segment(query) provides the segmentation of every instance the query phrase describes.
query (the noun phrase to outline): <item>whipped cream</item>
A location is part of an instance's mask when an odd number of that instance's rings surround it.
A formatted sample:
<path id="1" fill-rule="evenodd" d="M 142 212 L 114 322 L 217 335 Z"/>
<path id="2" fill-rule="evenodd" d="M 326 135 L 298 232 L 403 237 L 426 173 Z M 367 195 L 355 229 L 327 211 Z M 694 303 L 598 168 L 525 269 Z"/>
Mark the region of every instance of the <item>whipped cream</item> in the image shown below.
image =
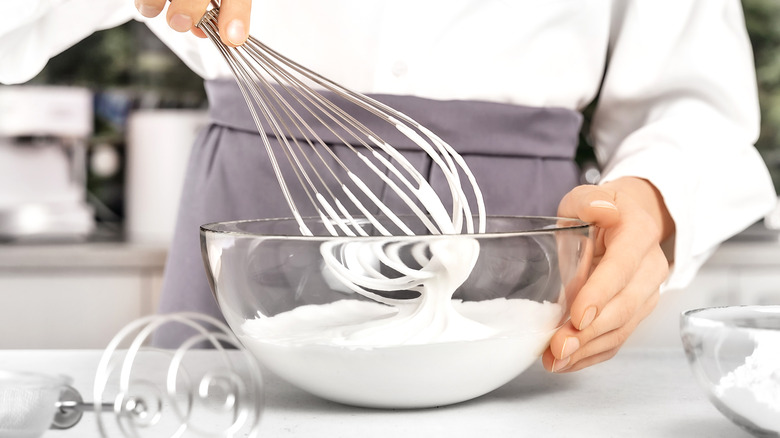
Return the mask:
<path id="1" fill-rule="evenodd" d="M 367 301 L 343 300 L 327 304 L 303 306 L 270 318 L 260 317 L 246 321 L 238 332 L 242 343 L 271 371 L 297 387 L 323 398 L 346 404 L 366 407 L 403 409 L 439 406 L 460 402 L 481 396 L 511 381 L 536 361 L 547 346 L 561 319 L 563 308 L 556 303 L 541 303 L 529 300 L 499 298 L 480 302 L 451 301 L 448 305 L 463 318 L 490 329 L 478 336 L 474 332 L 449 330 L 447 336 L 425 342 L 398 343 L 381 330 L 367 335 L 366 326 L 386 322 L 397 321 L 399 310 L 387 305 Z"/>
<path id="2" fill-rule="evenodd" d="M 715 393 L 720 397 L 720 401 L 726 405 L 737 414 L 750 420 L 757 426 L 775 432 L 780 432 L 780 333 L 766 330 L 751 330 L 750 336 L 755 341 L 755 349 L 751 355 L 747 357 L 744 363 L 722 377 L 715 389 Z"/>
<path id="3" fill-rule="evenodd" d="M 377 349 L 438 343 L 474 341 L 534 333 L 544 333 L 557 327 L 561 317 L 562 307 L 550 302 L 540 303 L 530 300 L 497 298 L 485 301 L 471 301 L 451 300 L 446 312 L 458 315 L 458 323 L 450 325 L 442 333 L 446 335 L 425 339 L 415 336 L 402 337 L 390 332 L 395 329 L 405 333 L 409 332 L 408 328 L 402 326 L 410 320 L 400 310 L 386 305 L 365 301 L 347 299 L 320 305 L 307 305 L 270 317 L 260 317 L 246 321 L 242 327 L 242 331 L 246 337 L 258 342 L 295 347 L 314 345 L 341 347 L 348 349 Z M 415 326 L 415 330 L 429 328 Z M 478 331 L 471 331 L 471 327 L 478 327 Z M 399 319 L 403 322 L 396 325 Z"/>

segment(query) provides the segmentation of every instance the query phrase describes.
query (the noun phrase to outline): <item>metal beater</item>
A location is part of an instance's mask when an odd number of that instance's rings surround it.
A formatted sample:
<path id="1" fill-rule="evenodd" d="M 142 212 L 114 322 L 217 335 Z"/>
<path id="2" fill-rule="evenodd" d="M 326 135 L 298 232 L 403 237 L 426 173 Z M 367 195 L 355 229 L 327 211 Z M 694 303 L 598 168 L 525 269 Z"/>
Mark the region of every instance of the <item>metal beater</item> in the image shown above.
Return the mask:
<path id="1" fill-rule="evenodd" d="M 221 42 L 216 22 L 219 10 L 214 1 L 197 25 L 216 46 L 229 65 L 260 133 L 269 156 L 277 179 L 293 216 L 297 220 L 302 235 L 313 235 L 302 219 L 306 215 L 319 216 L 332 236 L 414 235 L 422 223 L 428 234 L 442 234 L 485 232 L 485 208 L 481 193 L 472 174 L 462 157 L 439 137 L 407 116 L 371 98 L 348 89 L 292 61 L 251 36 L 241 47 L 231 48 Z M 430 157 L 434 167 L 442 172 L 448 185 L 452 208 L 448 211 L 440 197 L 423 176 L 400 152 L 358 119 L 366 116 L 379 118 L 409 139 Z M 364 164 L 369 173 L 349 168 L 315 130 L 315 124 L 329 132 Z M 360 173 L 381 179 L 386 191 L 398 197 L 411 214 L 404 216 L 398 214 L 356 174 Z M 476 213 L 469 204 L 467 193 L 476 199 Z M 378 220 L 378 214 L 390 218 L 390 222 Z M 304 190 L 290 190 L 296 184 Z M 294 192 L 306 194 L 296 199 Z"/>

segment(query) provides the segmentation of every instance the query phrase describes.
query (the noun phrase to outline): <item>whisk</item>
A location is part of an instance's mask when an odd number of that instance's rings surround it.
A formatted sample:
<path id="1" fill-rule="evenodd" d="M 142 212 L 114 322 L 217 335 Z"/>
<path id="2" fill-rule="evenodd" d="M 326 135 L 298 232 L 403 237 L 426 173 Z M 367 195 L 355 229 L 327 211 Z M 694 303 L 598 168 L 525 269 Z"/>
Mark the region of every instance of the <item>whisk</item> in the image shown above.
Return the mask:
<path id="1" fill-rule="evenodd" d="M 369 236 L 368 225 L 381 235 L 414 235 L 421 225 L 430 235 L 485 232 L 485 210 L 483 198 L 474 177 L 462 157 L 438 136 L 409 117 L 374 99 L 348 89 L 287 58 L 251 36 L 242 46 L 231 48 L 221 42 L 216 22 L 220 8 L 214 1 L 197 25 L 215 45 L 230 67 L 260 133 L 265 147 L 285 199 L 304 236 L 313 234 L 302 219 L 309 214 L 320 217 L 330 235 Z M 449 212 L 439 195 L 421 173 L 392 145 L 360 121 L 362 117 L 375 117 L 388 124 L 427 154 L 434 167 L 443 173 L 452 203 Z M 351 170 L 318 133 L 317 128 L 324 128 L 351 152 L 365 168 Z M 412 214 L 399 215 L 359 175 L 379 178 L 384 185 L 384 194 L 393 193 Z M 472 195 L 476 201 L 476 213 L 470 206 L 467 195 Z M 390 222 L 377 220 L 380 214 L 390 218 Z"/>

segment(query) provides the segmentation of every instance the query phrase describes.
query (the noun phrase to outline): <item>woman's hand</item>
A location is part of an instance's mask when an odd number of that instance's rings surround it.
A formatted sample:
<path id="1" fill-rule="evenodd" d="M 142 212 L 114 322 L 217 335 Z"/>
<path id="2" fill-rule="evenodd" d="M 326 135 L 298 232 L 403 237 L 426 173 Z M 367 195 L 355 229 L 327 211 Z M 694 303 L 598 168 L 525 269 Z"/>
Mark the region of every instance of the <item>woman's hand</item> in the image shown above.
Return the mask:
<path id="1" fill-rule="evenodd" d="M 636 178 L 622 178 L 599 186 L 579 186 L 567 194 L 560 203 L 558 215 L 564 217 L 575 217 L 595 225 L 595 245 L 591 274 L 572 303 L 570 321 L 554 334 L 549 348 L 542 357 L 545 368 L 553 372 L 575 371 L 612 358 L 641 321 L 651 313 L 659 299 L 659 287 L 668 275 L 669 263 L 659 244 L 674 233 L 674 224 L 666 209 L 660 194 L 647 180 Z"/>
<path id="2" fill-rule="evenodd" d="M 218 21 L 219 33 L 223 42 L 227 45 L 233 47 L 243 44 L 247 40 L 250 18 L 251 0 L 221 0 Z M 191 31 L 199 37 L 205 38 L 205 34 L 195 26 L 207 9 L 210 0 L 171 0 L 167 13 L 167 21 L 170 27 L 179 32 Z M 135 0 L 135 5 L 141 14 L 149 18 L 156 17 L 164 8 L 167 0 Z"/>

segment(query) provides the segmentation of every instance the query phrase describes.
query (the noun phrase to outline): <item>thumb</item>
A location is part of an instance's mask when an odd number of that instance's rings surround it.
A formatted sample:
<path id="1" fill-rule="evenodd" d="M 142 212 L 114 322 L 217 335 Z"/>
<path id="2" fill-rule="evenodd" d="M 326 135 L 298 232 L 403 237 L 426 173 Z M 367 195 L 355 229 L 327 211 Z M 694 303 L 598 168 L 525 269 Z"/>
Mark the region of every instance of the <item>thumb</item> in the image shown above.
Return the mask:
<path id="1" fill-rule="evenodd" d="M 558 216 L 565 217 L 576 218 L 603 228 L 608 228 L 618 223 L 620 219 L 620 213 L 616 198 L 616 194 L 613 190 L 597 186 L 589 185 L 582 185 L 575 188 L 565 195 L 561 201 L 558 208 Z"/>

